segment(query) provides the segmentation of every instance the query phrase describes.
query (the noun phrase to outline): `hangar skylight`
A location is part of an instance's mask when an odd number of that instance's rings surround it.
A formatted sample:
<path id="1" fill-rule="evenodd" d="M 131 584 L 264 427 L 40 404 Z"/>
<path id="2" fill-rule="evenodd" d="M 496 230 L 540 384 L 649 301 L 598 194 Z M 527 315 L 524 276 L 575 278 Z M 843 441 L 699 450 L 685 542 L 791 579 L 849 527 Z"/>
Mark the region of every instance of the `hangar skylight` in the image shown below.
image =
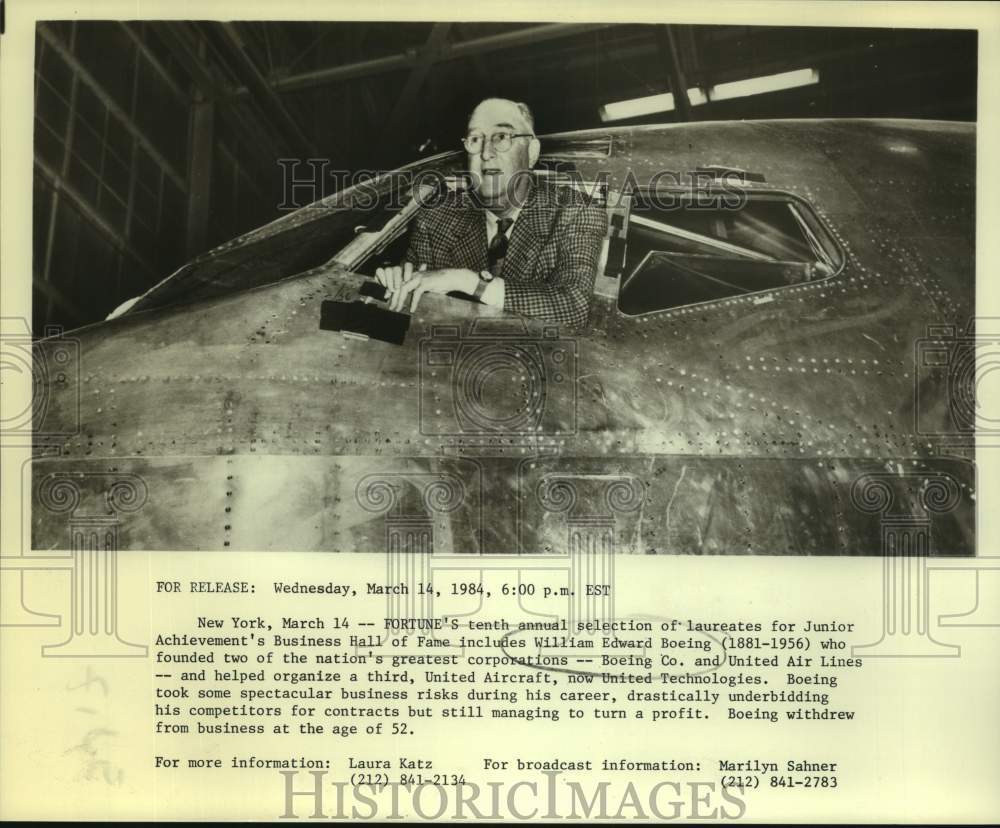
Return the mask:
<path id="1" fill-rule="evenodd" d="M 686 90 L 690 106 L 702 105 L 710 102 L 726 100 L 811 85 L 819 83 L 819 71 L 813 67 L 717 84 L 705 89 L 693 87 Z M 673 93 L 661 93 L 607 104 L 599 108 L 599 116 L 603 122 L 612 122 L 656 113 L 672 111 L 676 108 Z"/>

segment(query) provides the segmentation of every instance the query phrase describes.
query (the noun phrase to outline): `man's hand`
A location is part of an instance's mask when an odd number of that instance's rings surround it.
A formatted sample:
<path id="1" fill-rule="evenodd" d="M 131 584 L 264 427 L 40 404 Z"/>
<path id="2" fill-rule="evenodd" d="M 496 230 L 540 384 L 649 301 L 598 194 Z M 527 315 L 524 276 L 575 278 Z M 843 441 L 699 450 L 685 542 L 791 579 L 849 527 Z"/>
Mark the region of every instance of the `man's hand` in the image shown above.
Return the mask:
<path id="1" fill-rule="evenodd" d="M 446 294 L 453 291 L 459 291 L 472 295 L 479 281 L 479 275 L 468 269 L 441 269 L 427 272 L 425 264 L 417 271 L 413 270 L 412 264 L 406 263 L 401 267 L 378 268 L 376 272 L 376 279 L 387 287 L 387 297 L 390 309 L 396 311 L 402 310 L 409 303 L 410 312 L 415 311 L 422 295 L 427 292 Z"/>
<path id="2" fill-rule="evenodd" d="M 375 275 L 378 282 L 387 288 L 387 299 L 391 301 L 392 295 L 397 292 L 402 284 L 417 275 L 414 271 L 412 262 L 405 262 L 400 266 L 380 267 L 376 269 Z M 421 265 L 418 272 L 426 270 L 426 265 Z"/>

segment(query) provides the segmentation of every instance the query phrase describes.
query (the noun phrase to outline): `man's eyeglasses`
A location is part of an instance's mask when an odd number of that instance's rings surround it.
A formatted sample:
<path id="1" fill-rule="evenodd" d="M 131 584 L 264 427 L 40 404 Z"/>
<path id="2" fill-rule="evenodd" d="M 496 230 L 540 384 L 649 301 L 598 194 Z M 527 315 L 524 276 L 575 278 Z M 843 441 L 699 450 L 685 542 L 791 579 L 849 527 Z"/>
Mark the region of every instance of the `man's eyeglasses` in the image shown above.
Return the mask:
<path id="1" fill-rule="evenodd" d="M 513 139 L 521 137 L 535 137 L 530 133 L 515 134 L 507 131 L 499 131 L 493 133 L 489 138 L 493 150 L 498 153 L 504 153 L 511 149 Z M 461 140 L 468 154 L 476 154 L 482 151 L 484 141 L 487 137 L 482 133 L 475 132 L 467 135 Z"/>

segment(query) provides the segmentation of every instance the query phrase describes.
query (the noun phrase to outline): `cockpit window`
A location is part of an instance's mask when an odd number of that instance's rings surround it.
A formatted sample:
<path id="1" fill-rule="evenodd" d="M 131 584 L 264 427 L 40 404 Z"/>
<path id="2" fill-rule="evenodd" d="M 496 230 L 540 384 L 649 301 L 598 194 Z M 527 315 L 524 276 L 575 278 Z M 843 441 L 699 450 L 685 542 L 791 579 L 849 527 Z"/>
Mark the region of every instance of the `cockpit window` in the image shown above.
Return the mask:
<path id="1" fill-rule="evenodd" d="M 806 201 L 787 193 L 768 191 L 723 191 L 635 193 L 628 220 L 624 268 L 617 302 L 622 313 L 633 316 L 732 297 L 828 278 L 838 272 L 843 263 L 843 253 Z"/>

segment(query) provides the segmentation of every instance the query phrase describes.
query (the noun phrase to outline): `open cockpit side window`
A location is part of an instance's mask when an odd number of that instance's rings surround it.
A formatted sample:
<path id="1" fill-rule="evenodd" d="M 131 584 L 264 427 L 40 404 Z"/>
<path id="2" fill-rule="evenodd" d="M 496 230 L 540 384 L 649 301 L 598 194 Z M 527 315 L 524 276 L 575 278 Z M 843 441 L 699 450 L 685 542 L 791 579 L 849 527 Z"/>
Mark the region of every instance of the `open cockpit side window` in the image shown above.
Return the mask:
<path id="1" fill-rule="evenodd" d="M 843 251 L 806 201 L 788 193 L 758 190 L 720 191 L 639 191 L 634 194 L 628 215 L 621 282 L 618 293 L 618 307 L 624 315 L 635 316 L 696 304 L 757 293 L 832 277 L 843 266 Z"/>
<path id="2" fill-rule="evenodd" d="M 331 263 L 368 276 L 373 276 L 377 267 L 384 265 L 397 265 L 403 261 L 408 247 L 408 228 L 420 207 L 421 201 L 430 194 L 426 187 L 419 192 L 408 191 L 394 210 L 381 212 L 370 217 L 368 223 L 355 227 L 355 237 L 332 258 Z"/>

